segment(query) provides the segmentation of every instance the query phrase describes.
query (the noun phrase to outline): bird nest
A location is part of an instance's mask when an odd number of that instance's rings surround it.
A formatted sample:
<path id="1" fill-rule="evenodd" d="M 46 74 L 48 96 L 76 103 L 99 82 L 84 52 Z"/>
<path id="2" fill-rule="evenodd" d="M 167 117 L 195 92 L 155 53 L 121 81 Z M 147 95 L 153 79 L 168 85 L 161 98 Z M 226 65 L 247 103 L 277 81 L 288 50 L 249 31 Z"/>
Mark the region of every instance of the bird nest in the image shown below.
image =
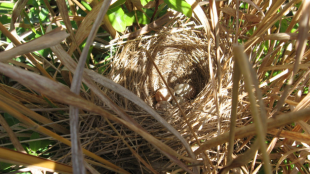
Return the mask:
<path id="1" fill-rule="evenodd" d="M 126 88 L 135 94 L 155 110 L 185 138 L 194 150 L 196 141 L 190 130 L 189 124 L 198 137 L 200 141 L 205 141 L 217 135 L 218 128 L 218 120 L 216 106 L 214 99 L 214 84 L 217 83 L 217 74 L 213 75 L 213 84 L 211 80 L 209 71 L 216 72 L 215 52 L 214 45 L 211 46 L 210 53 L 208 53 L 208 39 L 199 31 L 194 30 L 173 32 L 176 29 L 165 29 L 156 36 L 149 39 L 143 39 L 128 43 L 123 46 L 110 65 L 110 71 L 107 76 L 115 82 Z M 187 153 L 180 141 L 170 132 L 142 108 L 112 90 L 104 89 L 107 95 L 116 103 L 121 107 L 145 129 L 154 136 L 181 154 Z M 120 127 L 128 137 L 128 142 L 136 144 L 138 153 L 143 155 L 157 171 L 168 171 L 172 169 L 173 163 L 164 156 L 150 144 L 132 132 L 123 127 Z M 136 159 L 125 145 L 116 143 L 105 149 L 104 152 L 114 162 L 125 169 L 137 172 L 141 170 Z M 221 113 L 221 132 L 227 131 L 229 126 L 229 119 L 231 107 L 230 89 L 231 87 L 232 69 L 228 66 L 229 62 L 224 62 L 223 67 L 226 63 L 227 69 L 222 75 L 222 93 L 221 101 L 223 113 Z M 166 91 L 169 99 L 156 100 L 156 96 L 159 91 L 169 87 L 173 97 Z M 191 89 L 189 94 L 184 96 L 181 102 L 181 97 L 176 88 L 181 86 L 186 86 Z M 210 154 L 210 160 L 216 162 L 216 152 Z M 112 136 L 118 136 L 111 131 L 108 133 Z M 177 99 L 179 105 L 175 104 Z"/>

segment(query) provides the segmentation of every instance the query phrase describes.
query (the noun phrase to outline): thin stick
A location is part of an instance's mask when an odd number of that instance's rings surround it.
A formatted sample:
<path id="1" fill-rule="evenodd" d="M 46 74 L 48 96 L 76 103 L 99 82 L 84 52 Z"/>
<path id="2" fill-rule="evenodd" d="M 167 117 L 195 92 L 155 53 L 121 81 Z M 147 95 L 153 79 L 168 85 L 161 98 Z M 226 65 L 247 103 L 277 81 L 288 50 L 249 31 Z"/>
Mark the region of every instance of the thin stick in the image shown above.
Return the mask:
<path id="1" fill-rule="evenodd" d="M 231 114 L 230 133 L 230 137 L 228 149 L 227 158 L 227 164 L 230 164 L 232 160 L 232 156 L 234 147 L 234 143 L 236 126 L 237 112 L 238 100 L 238 96 L 239 82 L 241 77 L 241 73 L 239 67 L 237 63 L 234 64 L 233 80 L 233 84 L 232 101 L 232 107 Z"/>
<path id="2" fill-rule="evenodd" d="M 272 172 L 269 156 L 266 151 L 267 148 L 265 142 L 266 128 L 265 123 L 264 125 L 265 120 L 264 116 L 259 117 L 260 113 L 259 115 L 258 109 L 256 106 L 256 100 L 254 94 L 252 90 L 252 85 L 254 84 L 252 74 L 250 68 L 251 68 L 247 58 L 246 57 L 243 46 L 238 45 L 234 45 L 234 56 L 239 66 L 242 73 L 244 77 L 245 81 L 245 87 L 248 92 L 249 96 L 251 110 L 254 121 L 255 126 L 258 134 L 258 140 L 261 151 L 263 155 L 263 157 L 265 173 L 271 174 Z"/>
<path id="3" fill-rule="evenodd" d="M 94 23 L 88 38 L 87 39 L 85 46 L 80 57 L 78 65 L 75 71 L 71 87 L 71 91 L 77 94 L 79 93 L 85 64 L 90 46 L 94 39 L 98 29 L 108 9 L 111 2 L 111 0 L 108 0 L 104 1 L 101 7 L 97 17 Z M 79 174 L 84 174 L 86 173 L 84 163 L 84 159 L 82 151 L 82 148 L 79 139 L 79 121 L 78 116 L 79 112 L 78 108 L 71 105 L 70 106 L 70 130 L 71 134 L 72 152 L 72 161 L 73 169 L 74 173 Z"/>

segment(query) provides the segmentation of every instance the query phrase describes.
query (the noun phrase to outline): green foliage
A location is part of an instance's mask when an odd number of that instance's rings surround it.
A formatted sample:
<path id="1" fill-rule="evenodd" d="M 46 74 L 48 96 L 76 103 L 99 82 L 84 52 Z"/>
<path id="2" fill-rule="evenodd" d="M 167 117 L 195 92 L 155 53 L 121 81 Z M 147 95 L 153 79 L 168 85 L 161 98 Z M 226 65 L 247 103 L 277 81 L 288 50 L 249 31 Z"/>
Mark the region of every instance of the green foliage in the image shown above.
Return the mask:
<path id="1" fill-rule="evenodd" d="M 125 3 L 127 1 L 125 0 L 119 0 L 117 1 L 112 5 L 108 8 L 110 9 L 114 9 L 112 8 L 118 7 Z"/>
<path id="2" fill-rule="evenodd" d="M 134 21 L 135 23 L 135 18 L 134 13 L 133 11 L 129 13 L 125 13 L 124 15 L 124 19 L 126 24 L 126 26 L 130 26 L 133 25 Z"/>
<path id="3" fill-rule="evenodd" d="M 29 154 L 33 155 L 38 156 L 38 152 L 40 153 L 44 151 L 50 144 L 51 143 L 50 140 L 37 140 L 39 141 L 35 141 L 29 142 L 29 148 L 27 149 Z M 37 139 L 41 138 L 40 137 L 39 133 L 35 132 L 33 132 L 30 138 L 32 140 Z"/>
<path id="4" fill-rule="evenodd" d="M 126 23 L 122 21 L 124 21 L 124 14 L 125 14 L 122 8 L 120 7 L 115 7 L 117 8 L 109 9 L 107 13 L 109 21 L 110 21 L 115 30 L 120 31 L 118 32 L 122 32 L 125 31 L 126 27 Z"/>
<path id="5" fill-rule="evenodd" d="M 141 0 L 141 4 L 144 6 L 150 2 L 154 0 Z"/>
<path id="6" fill-rule="evenodd" d="M 3 116 L 6 121 L 10 127 L 11 126 L 12 126 L 16 124 L 20 123 L 20 121 L 14 117 L 7 113 L 4 113 Z"/>
<path id="7" fill-rule="evenodd" d="M 11 14 L 14 6 L 14 3 L 7 2 L 4 2 L 0 3 L 0 14 L 5 14 L 3 15 L 10 14 Z"/>
<path id="8" fill-rule="evenodd" d="M 140 24 L 148 24 L 150 21 L 148 17 L 142 12 L 140 11 L 136 11 L 138 20 L 139 25 Z M 136 19 L 135 22 L 137 22 Z"/>
<path id="9" fill-rule="evenodd" d="M 248 9 L 248 3 L 241 3 L 240 5 L 240 9 Z"/>
<path id="10" fill-rule="evenodd" d="M 304 87 L 303 95 L 304 94 L 308 94 L 309 92 L 309 87 Z"/>
<path id="11" fill-rule="evenodd" d="M 175 10 L 184 14 L 185 16 L 190 17 L 192 16 L 192 9 L 191 7 L 186 1 L 182 0 L 177 0 L 179 1 L 173 0 L 164 0 L 164 1 L 171 9 Z"/>
<path id="12" fill-rule="evenodd" d="M 82 0 L 81 3 L 88 11 L 91 11 L 92 9 L 90 5 L 86 2 Z"/>
<path id="13" fill-rule="evenodd" d="M 6 15 L 2 15 L 1 17 L 0 15 L 0 20 L 2 24 L 6 24 L 10 23 L 11 19 L 11 18 Z"/>
<path id="14" fill-rule="evenodd" d="M 11 164 L 3 162 L 0 162 L 0 171 L 3 171 L 9 168 L 10 168 Z"/>

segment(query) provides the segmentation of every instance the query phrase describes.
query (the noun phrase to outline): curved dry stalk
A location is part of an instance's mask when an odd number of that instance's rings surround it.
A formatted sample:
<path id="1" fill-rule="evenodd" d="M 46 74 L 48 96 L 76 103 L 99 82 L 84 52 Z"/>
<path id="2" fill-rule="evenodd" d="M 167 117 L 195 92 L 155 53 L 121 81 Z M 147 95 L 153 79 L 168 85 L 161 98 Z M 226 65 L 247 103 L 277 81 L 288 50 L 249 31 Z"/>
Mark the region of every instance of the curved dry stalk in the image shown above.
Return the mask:
<path id="1" fill-rule="evenodd" d="M 118 93 L 131 100 L 152 114 L 159 117 L 153 117 L 156 119 L 158 118 L 160 123 L 162 123 L 166 127 L 171 129 L 167 129 L 175 134 L 177 138 L 181 137 L 186 144 L 183 146 L 187 145 L 189 149 L 190 148 L 185 139 L 169 124 L 155 111 L 138 97 L 134 94 L 125 88 L 118 84 L 93 71 L 85 69 L 85 71 L 89 76 L 83 75 L 85 76 L 83 81 L 93 90 L 93 92 L 113 110 L 129 123 L 136 127 L 140 130 L 148 134 L 144 129 L 116 105 L 103 93 L 88 79 L 92 79 L 98 83 Z M 74 71 L 76 64 L 70 57 L 63 49 L 59 44 L 58 46 L 52 47 L 52 50 L 62 58 L 62 61 L 67 67 L 70 71 Z M 160 148 L 160 147 L 165 145 L 161 143 L 159 144 L 153 143 L 154 146 L 162 152 L 169 158 L 177 164 L 187 171 L 190 171 L 184 164 L 170 154 L 172 149 L 170 151 L 166 151 Z M 193 157 L 190 161 L 195 161 Z M 154 138 L 149 135 L 149 138 Z M 173 155 L 178 153 L 172 153 Z M 99 80 L 94 79 L 100 79 Z M 183 144 L 182 140 L 181 141 Z"/>
<path id="2" fill-rule="evenodd" d="M 49 78 L 53 80 L 53 79 L 46 71 L 36 60 L 30 53 L 26 53 L 25 55 L 38 69 L 42 74 Z M 6 37 L 7 36 L 16 46 L 21 45 L 21 42 L 17 39 L 5 28 L 1 22 L 0 23 L 0 29 Z"/>
<path id="3" fill-rule="evenodd" d="M 0 147 L 0 161 L 14 164 L 18 164 L 31 167 L 33 168 L 37 168 L 43 170 L 53 172 L 69 173 L 73 173 L 72 171 L 72 167 L 49 160 L 30 155 L 15 151 Z"/>
<path id="4" fill-rule="evenodd" d="M 250 102 L 251 111 L 258 136 L 258 139 L 255 141 L 258 141 L 260 149 L 263 155 L 263 157 L 265 172 L 271 174 L 272 170 L 270 165 L 270 161 L 269 156 L 266 151 L 267 148 L 265 143 L 266 129 L 266 116 L 262 114 L 259 114 L 258 108 L 256 106 L 256 101 L 255 96 L 252 90 L 252 86 L 253 84 L 258 87 L 258 84 L 255 85 L 253 81 L 254 81 L 251 71 L 250 63 L 248 61 L 244 52 L 244 50 L 243 46 L 238 45 L 234 45 L 233 52 L 234 50 L 234 57 L 240 68 L 240 70 L 244 77 L 245 85 L 246 90 L 247 90 Z M 261 110 L 264 110 L 264 105 L 261 105 Z M 251 148 L 251 152 L 256 151 L 254 148 Z M 249 155 L 250 159 L 251 158 L 253 157 Z M 263 111 L 260 112 L 263 113 Z"/>
<path id="5" fill-rule="evenodd" d="M 298 141 L 303 142 L 309 145 L 310 145 L 310 138 L 308 134 L 302 133 L 291 131 L 281 130 L 280 134 L 278 135 L 280 136 L 285 138 L 290 139 L 294 141 Z M 271 129 L 273 130 L 269 130 L 268 133 L 273 135 L 277 135 L 277 133 L 280 131 L 276 129 Z"/>
<path id="6" fill-rule="evenodd" d="M 57 28 L 44 35 L 29 42 L 25 43 L 6 51 L 0 52 L 0 61 L 3 62 L 4 62 L 17 56 L 20 55 L 39 50 L 51 47 L 52 46 L 54 46 L 58 44 L 70 35 L 68 34 L 67 34 L 65 30 L 60 30 L 60 28 Z"/>
<path id="7" fill-rule="evenodd" d="M 262 16 L 266 16 L 265 15 L 261 9 L 261 8 L 256 5 L 253 1 L 249 0 L 240 0 L 246 2 L 251 5 L 256 9 L 259 11 Z"/>
<path id="8" fill-rule="evenodd" d="M 81 53 L 81 51 L 77 43 L 75 34 L 74 33 L 72 29 L 72 27 L 69 17 L 68 13 L 69 14 L 66 3 L 67 2 L 63 1 L 59 0 L 61 1 L 56 1 L 58 7 L 60 11 L 61 17 L 62 18 L 64 23 L 66 27 L 66 28 L 70 34 L 70 38 L 72 39 L 72 45 L 74 45 L 77 49 L 80 55 Z"/>
<path id="9" fill-rule="evenodd" d="M 236 125 L 237 114 L 238 100 L 238 96 L 239 82 L 241 77 L 241 73 L 238 65 L 235 61 L 234 67 L 233 78 L 233 83 L 232 102 L 231 112 L 230 125 L 230 135 L 227 157 L 227 164 L 231 164 L 230 163 L 232 160 L 232 156 L 234 148 L 234 144 Z"/>
<path id="10" fill-rule="evenodd" d="M 278 112 L 282 107 L 289 94 L 291 85 L 293 84 L 293 80 L 299 69 L 299 65 L 302 58 L 304 54 L 307 42 L 307 38 L 309 29 L 309 18 L 310 2 L 308 1 L 303 2 L 305 3 L 302 7 L 302 15 L 299 24 L 300 24 L 299 28 L 298 39 L 296 43 L 296 49 L 297 47 L 296 53 L 296 57 L 293 70 L 288 79 L 288 83 L 285 87 L 281 97 L 277 104 L 277 105 L 274 110 L 272 115 Z"/>
<path id="11" fill-rule="evenodd" d="M 196 0 L 186 0 L 187 3 L 190 4 L 192 8 L 194 13 L 196 14 L 200 21 L 203 25 L 208 38 L 214 38 L 213 34 L 212 34 L 210 25 L 208 20 L 202 8 L 201 8 Z"/>
<path id="12" fill-rule="evenodd" d="M 275 169 L 276 173 L 277 174 L 278 174 L 278 169 L 280 165 L 282 162 L 283 161 L 291 154 L 298 151 L 302 151 L 303 150 L 308 152 L 310 150 L 309 146 L 308 148 L 299 148 L 292 150 L 289 151 L 284 154 L 279 160 L 276 166 L 276 171 Z"/>
<path id="13" fill-rule="evenodd" d="M 24 114 L 41 123 L 46 124 L 50 124 L 49 127 L 56 129 L 54 130 L 56 131 L 64 134 L 68 134 L 69 132 L 69 130 L 58 124 L 51 124 L 49 123 L 53 123 L 53 121 L 45 117 L 44 117 L 37 113 L 24 106 L 23 105 L 13 101 L 12 100 L 8 98 L 3 96 L 0 93 L 0 100 L 4 102 L 14 108 L 20 112 Z"/>
<path id="14" fill-rule="evenodd" d="M 29 0 L 20 0 L 22 1 L 17 1 L 14 6 L 13 9 L 11 20 L 10 25 L 10 31 L 14 30 L 15 28 L 15 26 L 14 25 L 18 17 L 18 15 L 19 17 L 22 11 L 25 7 L 28 1 Z"/>
<path id="15" fill-rule="evenodd" d="M 128 122 L 121 119 L 113 115 L 101 108 L 73 93 L 65 86 L 59 83 L 50 80 L 42 76 L 8 65 L 0 63 L 0 71 L 6 75 L 35 90 L 41 93 L 46 95 L 51 98 L 66 104 L 73 105 L 87 111 L 91 112 L 96 113 L 111 120 L 124 125 L 133 131 L 139 134 L 148 141 L 164 153 L 168 157 L 175 162 L 187 172 L 192 173 L 192 171 L 187 168 L 184 164 L 176 158 L 180 158 L 188 161 L 195 162 L 196 160 L 186 157 L 180 155 L 168 146 L 155 138 L 148 133 L 142 130 Z M 88 156 L 91 152 L 84 150 L 82 151 Z M 49 136 L 51 135 L 56 136 L 50 132 Z M 119 169 L 118 171 L 123 171 Z M 102 160 L 102 158 L 99 159 Z"/>
<path id="16" fill-rule="evenodd" d="M 283 126 L 290 123 L 295 122 L 302 119 L 310 118 L 310 108 L 306 108 L 298 111 L 280 115 L 276 118 L 271 118 L 267 120 L 267 131 L 276 128 Z M 208 149 L 224 143 L 229 141 L 229 132 L 227 132 L 217 137 L 213 138 L 209 140 L 200 147 L 194 152 L 197 155 Z M 235 139 L 240 138 L 248 137 L 254 135 L 258 134 L 257 133 L 255 129 L 255 125 L 254 124 L 250 124 L 241 128 L 237 128 L 235 132 Z"/>
<path id="17" fill-rule="evenodd" d="M 110 121 L 106 119 L 106 120 L 110 126 L 114 131 L 115 132 L 116 132 L 118 136 L 122 139 L 123 143 L 127 146 L 132 153 L 138 160 L 139 161 L 145 165 L 145 167 L 146 167 L 152 172 L 155 174 L 160 174 L 155 170 L 154 170 L 152 166 L 147 163 L 135 150 L 126 142 L 124 138 L 116 129 Z M 101 131 L 100 130 L 96 128 L 97 131 Z"/>
<path id="18" fill-rule="evenodd" d="M 96 34 L 107 11 L 110 5 L 111 0 L 107 0 L 102 3 L 102 4 L 97 17 L 93 25 L 89 35 L 87 39 L 86 43 L 81 55 L 76 69 L 74 75 L 71 86 L 71 91 L 76 94 L 79 94 L 80 90 L 84 67 L 87 57 L 90 46 L 94 39 Z M 84 165 L 84 159 L 81 146 L 78 131 L 79 133 L 79 108 L 74 106 L 70 105 L 70 126 L 72 149 L 72 162 L 74 173 L 79 174 L 84 174 L 86 173 Z M 74 38 L 74 42 L 77 47 L 76 42 L 76 41 L 74 36 L 71 36 Z M 68 18 L 65 18 L 67 22 L 68 22 Z M 61 11 L 64 13 L 65 10 Z"/>
<path id="19" fill-rule="evenodd" d="M 4 111 L 8 113 L 13 116 L 21 122 L 22 122 L 31 127 L 33 127 L 34 130 L 51 137 L 69 146 L 71 146 L 71 142 L 68 140 L 49 130 L 39 125 L 27 117 L 17 111 L 16 110 L 5 103 L 1 101 L 0 102 L 0 108 Z M 87 150 L 83 149 L 83 153 L 84 153 L 90 157 L 95 159 L 104 164 L 105 164 L 107 169 L 120 173 L 124 173 L 128 174 L 129 173 L 121 168 L 120 168 L 106 160 L 102 158 Z M 69 88 L 68 90 L 67 88 L 67 92 L 70 92 Z M 28 72 L 26 71 L 26 73 L 30 73 Z M 40 76 L 38 77 L 43 77 L 41 76 Z M 50 81 L 51 80 L 47 79 L 48 80 Z"/>
<path id="20" fill-rule="evenodd" d="M 285 5 L 281 11 L 273 17 L 270 17 L 275 14 L 280 7 L 284 2 L 283 0 L 278 0 L 280 1 L 273 1 L 274 3 L 268 11 L 265 17 L 262 22 L 259 23 L 259 25 L 256 30 L 246 42 L 244 45 L 246 51 L 252 47 L 260 38 L 261 35 L 263 34 L 283 16 L 293 5 L 301 1 L 302 0 L 291 1 Z"/>
<path id="21" fill-rule="evenodd" d="M 80 45 L 90 34 L 92 24 L 93 26 L 94 21 L 98 15 L 102 6 L 102 3 L 107 3 L 102 1 L 96 5 L 87 15 L 82 22 L 75 35 L 75 40 L 76 38 L 77 45 Z M 116 35 L 118 35 L 114 28 L 111 25 L 107 17 L 106 16 L 102 16 L 105 17 L 100 21 L 104 20 L 103 21 L 106 25 L 109 31 L 113 38 L 118 36 Z M 72 44 L 68 52 L 69 55 L 72 55 L 77 46 L 74 44 L 73 46 Z M 75 1 L 73 2 L 79 2 L 77 1 L 73 0 Z M 107 25 L 108 24 L 110 25 Z M 85 47 L 84 48 L 85 50 Z"/>
<path id="22" fill-rule="evenodd" d="M 7 133 L 12 143 L 17 150 L 18 151 L 24 153 L 26 153 L 25 149 L 23 147 L 19 141 L 18 140 L 14 132 L 10 127 L 6 121 L 0 113 L 0 125 L 2 125 L 2 126 Z"/>

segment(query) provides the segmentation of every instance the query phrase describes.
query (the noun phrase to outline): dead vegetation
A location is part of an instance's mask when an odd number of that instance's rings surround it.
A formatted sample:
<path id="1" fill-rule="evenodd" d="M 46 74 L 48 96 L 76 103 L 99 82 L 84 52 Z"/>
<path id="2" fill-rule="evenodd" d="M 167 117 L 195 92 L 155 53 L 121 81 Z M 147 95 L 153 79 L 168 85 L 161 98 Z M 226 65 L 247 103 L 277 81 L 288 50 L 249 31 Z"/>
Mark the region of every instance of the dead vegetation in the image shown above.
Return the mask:
<path id="1" fill-rule="evenodd" d="M 14 164 L 16 170 L 19 165 L 28 166 L 33 173 L 36 168 L 48 171 L 57 171 L 61 173 L 82 173 L 86 169 L 91 173 L 225 173 L 229 172 L 242 173 L 309 173 L 309 114 L 309 52 L 308 39 L 310 6 L 308 1 L 219 1 L 201 1 L 198 6 L 194 0 L 187 0 L 193 7 L 194 16 L 189 20 L 180 13 L 169 11 L 162 17 L 136 31 L 131 32 L 127 31 L 120 36 L 103 16 L 111 1 L 99 2 L 92 4 L 93 9 L 82 19 L 68 16 L 68 11 L 64 2 L 58 2 L 61 18 L 51 12 L 52 18 L 63 21 L 67 29 L 46 27 L 47 33 L 33 41 L 22 44 L 20 38 L 0 23 L 1 32 L 14 43 L 15 47 L 7 50 L 11 46 L 6 44 L 2 45 L 3 50 L 0 54 L 0 71 L 3 75 L 0 86 L 1 136 L 0 161 Z M 117 51 L 112 56 L 104 61 L 104 72 L 97 67 L 85 65 L 89 48 L 94 39 L 101 44 L 105 44 L 96 33 L 102 21 L 106 22 L 104 26 L 113 40 L 103 48 Z M 24 154 L 25 150 L 23 145 L 32 141 L 39 142 L 45 139 L 53 140 L 49 147 L 37 155 L 51 154 L 48 160 Z M 178 84 L 187 84 L 194 89 L 190 96 L 181 97 L 174 89 Z M 165 87 L 171 96 L 171 100 L 161 103 L 155 100 L 156 91 Z M 31 52 L 50 47 L 57 63 L 46 57 L 38 57 Z M 31 66 L 11 59 L 22 54 L 35 66 Z M 19 124 L 7 125 L 8 118 L 5 113 L 19 120 Z M 31 131 L 39 132 L 39 137 L 24 141 L 21 137 L 31 137 Z M 81 23 L 77 31 L 73 30 L 70 20 Z M 84 39 L 87 39 L 84 49 L 79 48 Z M 47 68 L 55 69 L 55 74 L 48 73 Z M 18 152 L 3 148 L 13 146 Z M 104 49 L 95 47 L 99 52 Z"/>

